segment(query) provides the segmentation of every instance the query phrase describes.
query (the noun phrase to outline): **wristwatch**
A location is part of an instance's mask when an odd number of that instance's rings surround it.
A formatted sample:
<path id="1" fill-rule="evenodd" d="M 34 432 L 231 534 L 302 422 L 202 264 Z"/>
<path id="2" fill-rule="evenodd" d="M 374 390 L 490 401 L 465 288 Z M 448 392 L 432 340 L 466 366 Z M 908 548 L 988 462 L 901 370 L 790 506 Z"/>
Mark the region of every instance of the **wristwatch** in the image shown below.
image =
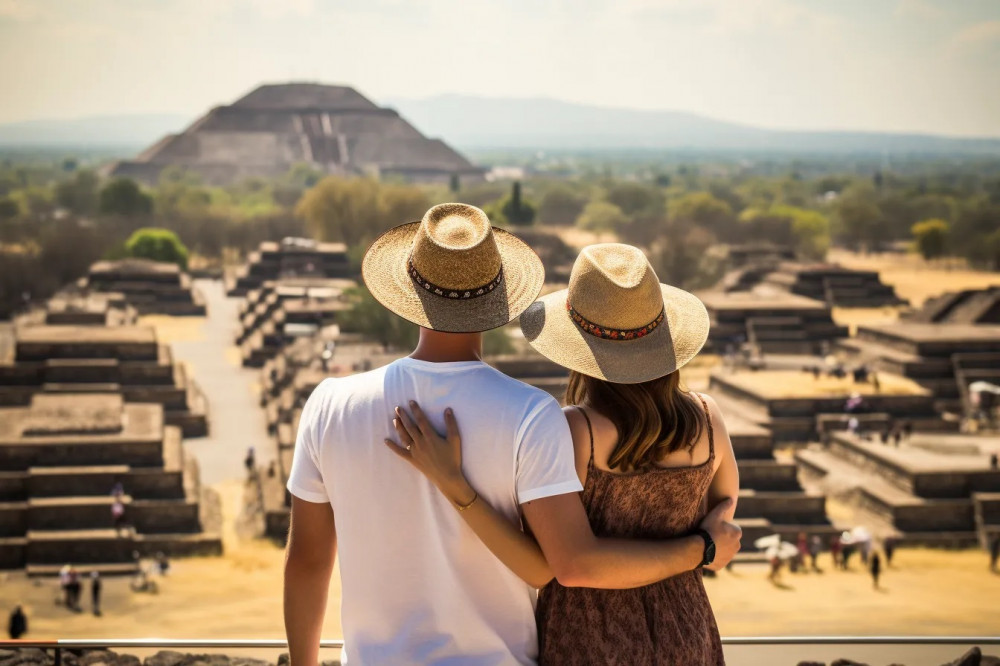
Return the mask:
<path id="1" fill-rule="evenodd" d="M 704 539 L 705 545 L 703 557 L 702 561 L 698 567 L 701 568 L 712 564 L 714 561 L 716 553 L 716 546 L 709 532 L 703 529 L 698 529 L 695 533 Z"/>

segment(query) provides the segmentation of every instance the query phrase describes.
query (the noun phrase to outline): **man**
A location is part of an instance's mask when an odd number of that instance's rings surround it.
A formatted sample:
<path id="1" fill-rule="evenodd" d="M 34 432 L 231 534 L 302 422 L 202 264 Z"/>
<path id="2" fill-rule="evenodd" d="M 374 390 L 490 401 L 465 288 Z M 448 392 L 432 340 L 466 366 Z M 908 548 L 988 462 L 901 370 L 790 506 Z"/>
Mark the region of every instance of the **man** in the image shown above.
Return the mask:
<path id="1" fill-rule="evenodd" d="M 13 640 L 18 640 L 27 633 L 28 627 L 27 617 L 21 606 L 16 606 L 10 616 L 8 624 L 8 635 Z"/>
<path id="2" fill-rule="evenodd" d="M 99 572 L 95 570 L 91 572 L 91 593 L 92 611 L 93 615 L 98 617 L 101 616 L 101 605 L 102 583 Z"/>
<path id="3" fill-rule="evenodd" d="M 621 588 L 650 584 L 710 562 L 714 570 L 728 563 L 739 548 L 740 529 L 730 523 L 732 503 L 719 507 L 703 523 L 706 534 L 659 542 L 596 539 L 580 501 L 571 435 L 563 413 L 552 396 L 510 378 L 481 362 L 483 332 L 515 320 L 535 299 L 545 279 L 540 261 L 530 248 L 511 234 L 493 229 L 482 210 L 458 203 L 433 207 L 421 221 L 397 227 L 377 239 L 363 259 L 363 279 L 374 297 L 396 314 L 421 326 L 419 345 L 410 356 L 371 372 L 321 382 L 303 409 L 288 488 L 294 498 L 285 571 L 285 623 L 293 666 L 315 666 L 334 555 L 341 555 L 342 619 L 346 646 L 343 657 L 353 664 L 531 664 L 538 654 L 534 610 L 537 593 L 495 558 L 457 515 L 464 507 L 452 505 L 424 478 L 385 448 L 383 441 L 393 435 L 393 408 L 415 398 L 429 415 L 442 415 L 446 406 L 463 415 L 463 471 L 488 502 L 515 523 L 526 520 L 558 580 L 564 585 Z M 444 430 L 440 416 L 432 425 Z"/>

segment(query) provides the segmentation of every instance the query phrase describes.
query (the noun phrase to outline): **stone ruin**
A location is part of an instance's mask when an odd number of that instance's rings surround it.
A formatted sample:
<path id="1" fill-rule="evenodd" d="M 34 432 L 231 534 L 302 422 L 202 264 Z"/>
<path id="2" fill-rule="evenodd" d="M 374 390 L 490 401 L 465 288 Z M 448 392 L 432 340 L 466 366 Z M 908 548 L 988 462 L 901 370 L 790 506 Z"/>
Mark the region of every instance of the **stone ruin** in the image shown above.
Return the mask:
<path id="1" fill-rule="evenodd" d="M 30 405 L 33 397 L 41 394 L 118 393 L 129 403 L 156 403 L 162 406 L 166 423 L 180 428 L 186 437 L 205 436 L 208 426 L 206 401 L 200 390 L 187 373 L 184 365 L 174 362 L 169 347 L 158 342 L 154 328 L 144 326 L 20 325 L 15 328 L 12 352 L 8 358 L 0 359 L 0 407 L 21 407 Z"/>
<path id="2" fill-rule="evenodd" d="M 357 273 L 351 265 L 346 246 L 341 243 L 320 243 L 309 239 L 295 238 L 286 238 L 279 242 L 265 242 L 249 255 L 246 264 L 226 272 L 225 283 L 228 296 L 244 297 L 252 290 L 261 289 L 265 283 L 291 279 L 354 279 Z"/>
<path id="3" fill-rule="evenodd" d="M 881 372 L 893 373 L 904 376 L 927 389 L 933 397 L 937 410 L 945 412 L 964 414 L 969 385 L 976 381 L 985 381 L 1000 385 L 1000 324 L 930 323 L 902 321 L 896 323 L 858 327 L 857 337 L 838 343 L 837 350 L 854 361 L 868 363 Z"/>
<path id="4" fill-rule="evenodd" d="M 119 393 L 38 393 L 24 406 L 0 408 L 0 569 L 25 569 L 29 575 L 55 575 L 64 564 L 71 563 L 82 571 L 96 570 L 110 574 L 134 573 L 138 568 L 133 552 L 149 558 L 160 551 L 170 556 L 221 553 L 217 508 L 199 486 L 197 463 L 184 452 L 181 429 L 166 424 L 162 405 L 125 402 Z M 126 520 L 123 529 L 115 529 L 111 513 L 112 489 L 121 483 Z"/>
<path id="5" fill-rule="evenodd" d="M 76 289 L 92 292 L 117 295 L 137 310 L 140 315 L 155 314 L 205 316 L 205 304 L 203 296 L 192 284 L 190 276 L 173 263 L 151 261 L 146 259 L 124 259 L 115 261 L 100 261 L 91 266 L 86 276 L 80 279 Z"/>
<path id="6" fill-rule="evenodd" d="M 48 300 L 43 306 L 33 308 L 17 319 L 17 325 L 36 325 L 40 324 L 57 325 L 107 326 L 132 325 L 136 323 L 138 314 L 135 308 L 128 304 L 123 295 L 111 293 L 98 293 L 82 291 L 64 290 Z"/>
<path id="7" fill-rule="evenodd" d="M 835 264 L 810 264 L 785 261 L 786 262 L 751 264 L 726 277 L 724 284 L 726 291 L 747 291 L 759 285 L 767 285 L 785 292 L 823 302 L 832 307 L 877 307 L 906 305 L 906 301 L 898 297 L 892 287 L 882 283 L 878 272 L 849 269 Z"/>
<path id="8" fill-rule="evenodd" d="M 111 176 L 124 176 L 152 184 L 158 182 L 162 170 L 174 167 L 197 174 L 206 184 L 227 185 L 252 177 L 275 178 L 285 175 L 297 164 L 306 164 L 327 173 L 343 176 L 393 177 L 413 181 L 447 183 L 456 177 L 461 182 L 481 181 L 485 172 L 440 140 L 425 137 L 393 109 L 379 107 L 350 87 L 303 83 L 261 85 L 232 104 L 213 108 L 180 134 L 169 134 L 131 160 L 116 162 L 107 170 Z"/>
<path id="9" fill-rule="evenodd" d="M 905 316 L 905 320 L 922 323 L 980 325 L 1000 325 L 1000 285 L 976 290 L 971 289 L 947 293 L 935 298 L 930 299 L 920 308 Z"/>
<path id="10" fill-rule="evenodd" d="M 830 304 L 772 288 L 758 288 L 753 291 L 723 292 L 702 292 L 698 294 L 708 310 L 711 326 L 706 350 L 720 354 L 741 349 L 745 346 L 763 353 L 799 354 L 820 354 L 835 341 L 848 335 L 848 329 L 833 322 Z"/>
<path id="11" fill-rule="evenodd" d="M 265 282 L 261 287 L 248 292 L 240 308 L 240 329 L 236 337 L 236 344 L 240 347 L 243 366 L 260 367 L 295 339 L 313 335 L 322 328 L 336 323 L 339 314 L 350 309 L 351 305 L 344 297 L 344 292 L 357 284 L 350 280 L 319 278 L 287 278 L 282 280 Z"/>
<path id="12" fill-rule="evenodd" d="M 901 544 L 943 547 L 985 546 L 1000 535 L 1000 470 L 990 468 L 989 455 L 1000 453 L 1000 438 L 938 433 L 916 433 L 896 445 L 891 441 L 883 445 L 878 437 L 865 437 L 850 433 L 834 433 L 825 445 L 815 444 L 796 453 L 796 459 L 811 486 L 857 508 L 868 526 L 881 536 L 895 536 Z"/>

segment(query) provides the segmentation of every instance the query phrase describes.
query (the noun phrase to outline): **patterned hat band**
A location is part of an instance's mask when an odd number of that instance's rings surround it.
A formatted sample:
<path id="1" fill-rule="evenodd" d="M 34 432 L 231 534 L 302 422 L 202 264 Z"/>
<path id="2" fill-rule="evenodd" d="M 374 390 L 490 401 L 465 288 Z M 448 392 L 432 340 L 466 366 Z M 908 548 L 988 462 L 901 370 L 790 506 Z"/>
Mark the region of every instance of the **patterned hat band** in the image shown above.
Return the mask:
<path id="1" fill-rule="evenodd" d="M 445 298 L 462 300 L 476 298 L 492 292 L 500 285 L 503 279 L 503 269 L 502 264 L 495 278 L 485 285 L 465 290 L 458 290 L 441 287 L 432 283 L 424 278 L 414 266 L 411 258 L 407 260 L 408 274 L 414 282 L 426 292 Z"/>
<path id="2" fill-rule="evenodd" d="M 610 328 L 601 326 L 585 318 L 575 310 L 567 298 L 566 305 L 569 315 L 578 327 L 585 332 L 600 338 L 610 340 L 631 340 L 644 337 L 658 328 L 665 318 L 665 308 L 661 310 L 658 316 L 649 323 L 641 327 L 630 329 Z"/>

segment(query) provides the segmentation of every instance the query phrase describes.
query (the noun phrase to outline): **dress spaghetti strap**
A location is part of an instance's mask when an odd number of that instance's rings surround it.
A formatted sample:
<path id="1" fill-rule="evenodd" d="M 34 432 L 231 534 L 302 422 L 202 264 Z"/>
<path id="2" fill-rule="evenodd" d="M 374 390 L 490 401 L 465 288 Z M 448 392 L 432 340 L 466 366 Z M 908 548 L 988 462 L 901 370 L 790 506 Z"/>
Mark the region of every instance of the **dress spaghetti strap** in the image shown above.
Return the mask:
<path id="1" fill-rule="evenodd" d="M 710 446 L 709 457 L 710 460 L 714 458 L 714 432 L 712 418 L 707 402 L 702 394 L 696 393 L 703 407 L 705 413 L 709 439 L 709 448 Z"/>
<path id="2" fill-rule="evenodd" d="M 588 415 L 584 409 L 578 405 L 575 405 L 576 409 L 583 415 L 587 424 L 590 442 L 590 456 L 588 462 L 588 470 L 593 468 L 594 462 L 594 436 L 591 421 Z"/>

